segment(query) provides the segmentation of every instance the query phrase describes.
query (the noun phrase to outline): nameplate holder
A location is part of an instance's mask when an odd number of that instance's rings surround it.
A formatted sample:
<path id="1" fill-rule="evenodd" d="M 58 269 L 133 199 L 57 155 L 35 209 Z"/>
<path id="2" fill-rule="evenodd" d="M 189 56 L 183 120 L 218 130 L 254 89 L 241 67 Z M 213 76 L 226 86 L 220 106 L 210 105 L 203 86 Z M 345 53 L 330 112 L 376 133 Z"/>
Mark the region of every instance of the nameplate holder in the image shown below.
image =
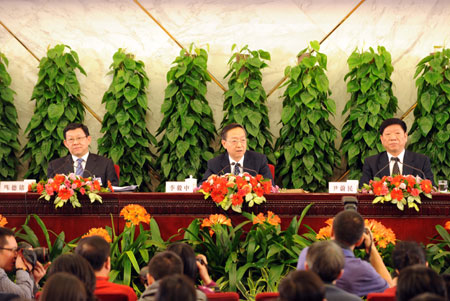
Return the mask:
<path id="1" fill-rule="evenodd" d="M 345 182 L 329 182 L 329 193 L 352 193 L 356 194 L 358 191 L 358 187 L 359 181 L 357 180 L 348 180 Z"/>
<path id="2" fill-rule="evenodd" d="M 0 183 L 0 193 L 23 193 L 28 191 L 28 185 L 31 182 L 27 181 L 3 181 L 1 182 Z"/>
<path id="3" fill-rule="evenodd" d="M 166 183 L 166 187 L 165 191 L 167 192 L 176 193 L 181 193 L 192 192 L 194 188 L 192 183 L 187 182 L 183 181 L 167 181 Z"/>

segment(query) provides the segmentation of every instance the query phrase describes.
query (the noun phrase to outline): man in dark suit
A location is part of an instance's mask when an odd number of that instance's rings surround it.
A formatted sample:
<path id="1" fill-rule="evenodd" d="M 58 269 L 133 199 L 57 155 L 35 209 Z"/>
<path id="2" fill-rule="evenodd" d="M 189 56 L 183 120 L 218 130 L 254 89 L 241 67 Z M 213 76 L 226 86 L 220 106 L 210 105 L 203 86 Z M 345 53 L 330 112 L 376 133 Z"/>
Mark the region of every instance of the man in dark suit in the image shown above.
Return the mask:
<path id="1" fill-rule="evenodd" d="M 434 179 L 429 158 L 424 155 L 405 150 L 405 146 L 407 141 L 407 128 L 405 122 L 397 118 L 384 120 L 380 127 L 380 139 L 386 151 L 370 157 L 366 158 L 363 167 L 363 174 L 359 184 L 361 188 L 364 183 L 368 183 L 376 177 L 380 178 L 391 175 L 397 174 L 419 176 L 431 180 L 434 187 Z"/>
<path id="2" fill-rule="evenodd" d="M 65 157 L 53 160 L 48 164 L 47 177 L 51 178 L 58 174 L 65 174 L 74 173 L 86 177 L 101 178 L 102 186 L 106 187 L 109 180 L 113 186 L 119 186 L 119 181 L 115 170 L 113 160 L 89 152 L 89 146 L 91 142 L 91 137 L 88 129 L 85 125 L 78 123 L 70 123 L 64 130 L 64 144 L 69 151 L 71 153 Z"/>
<path id="3" fill-rule="evenodd" d="M 200 182 L 200 184 L 207 180 L 210 175 L 214 174 L 223 175 L 221 174 L 232 173 L 238 175 L 247 172 L 254 176 L 261 174 L 265 179 L 269 179 L 273 182 L 272 175 L 268 166 L 267 158 L 265 155 L 252 151 L 247 150 L 246 132 L 242 125 L 236 123 L 232 123 L 224 127 L 221 134 L 221 143 L 227 152 L 208 161 L 208 168 Z"/>

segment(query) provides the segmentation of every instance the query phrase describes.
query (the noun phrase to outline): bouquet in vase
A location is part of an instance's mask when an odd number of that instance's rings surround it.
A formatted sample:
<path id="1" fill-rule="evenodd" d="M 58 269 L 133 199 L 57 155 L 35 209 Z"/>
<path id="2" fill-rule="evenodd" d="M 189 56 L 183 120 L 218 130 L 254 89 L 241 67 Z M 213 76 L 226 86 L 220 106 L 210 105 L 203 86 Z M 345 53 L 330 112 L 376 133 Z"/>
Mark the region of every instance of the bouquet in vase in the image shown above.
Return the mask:
<path id="1" fill-rule="evenodd" d="M 421 194 L 422 194 L 431 199 L 432 184 L 430 180 L 410 175 L 405 176 L 403 175 L 397 175 L 395 176 L 385 176 L 381 179 L 377 178 L 371 180 L 369 184 L 364 184 L 361 192 L 375 194 L 376 196 L 372 203 L 381 203 L 388 202 L 396 205 L 398 209 L 403 210 L 406 205 L 409 208 L 413 208 L 417 211 L 419 211 L 418 204 L 421 204 Z"/>
<path id="2" fill-rule="evenodd" d="M 46 181 L 42 180 L 38 183 L 30 184 L 28 190 L 31 192 L 36 192 L 40 194 L 40 198 L 44 198 L 45 200 L 50 201 L 51 197 L 55 196 L 54 205 L 55 203 L 55 208 L 61 207 L 68 202 L 70 202 L 74 208 L 77 207 L 81 207 L 78 197 L 78 193 L 82 195 L 87 195 L 92 203 L 96 201 L 102 203 L 102 199 L 98 192 L 108 192 L 113 190 L 108 180 L 108 185 L 109 189 L 105 188 L 102 188 L 98 180 L 93 180 L 90 178 L 84 178 L 73 173 L 68 174 L 70 175 L 57 174 L 54 178 L 50 178 Z"/>

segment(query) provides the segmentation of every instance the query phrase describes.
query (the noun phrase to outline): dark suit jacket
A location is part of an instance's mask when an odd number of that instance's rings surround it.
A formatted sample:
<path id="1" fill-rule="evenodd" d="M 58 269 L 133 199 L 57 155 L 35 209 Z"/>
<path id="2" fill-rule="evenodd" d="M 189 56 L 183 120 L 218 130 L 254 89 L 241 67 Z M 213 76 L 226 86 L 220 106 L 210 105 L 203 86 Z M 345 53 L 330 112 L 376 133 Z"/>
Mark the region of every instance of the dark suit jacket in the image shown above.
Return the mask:
<path id="1" fill-rule="evenodd" d="M 107 187 L 107 181 L 109 180 L 113 186 L 119 186 L 119 181 L 117 175 L 115 171 L 114 164 L 112 160 L 108 158 L 101 156 L 95 154 L 89 153 L 84 172 L 83 177 L 100 177 L 102 181 L 102 186 Z M 68 156 L 61 158 L 53 160 L 49 163 L 47 173 L 47 177 L 51 178 L 55 176 L 55 174 L 68 174 L 74 172 L 74 163 L 70 154 Z"/>
<path id="2" fill-rule="evenodd" d="M 325 286 L 325 297 L 327 301 L 340 301 L 344 300 L 349 301 L 361 301 L 361 298 L 356 295 L 347 292 L 335 286 L 336 285 L 326 283 Z"/>
<path id="3" fill-rule="evenodd" d="M 268 166 L 267 156 L 253 151 L 246 150 L 244 157 L 244 171 L 254 176 L 260 174 L 266 179 L 270 179 L 273 185 L 273 180 L 272 175 Z M 230 173 L 231 171 L 229 156 L 227 152 L 208 161 L 207 166 L 207 170 L 203 176 L 202 180 L 198 183 L 200 184 L 207 180 L 210 175 L 215 174 L 221 175 L 223 174 Z"/>
<path id="4" fill-rule="evenodd" d="M 424 155 L 405 150 L 403 170 L 401 174 L 406 175 L 420 176 L 422 179 L 425 175 L 425 178 L 431 180 L 434 187 L 434 177 L 432 172 L 431 167 L 430 161 L 428 157 Z M 376 155 L 366 158 L 363 166 L 363 174 L 358 185 L 362 187 L 363 183 L 367 183 L 375 177 L 381 178 L 384 176 L 389 176 L 390 172 L 387 152 L 386 151 Z"/>

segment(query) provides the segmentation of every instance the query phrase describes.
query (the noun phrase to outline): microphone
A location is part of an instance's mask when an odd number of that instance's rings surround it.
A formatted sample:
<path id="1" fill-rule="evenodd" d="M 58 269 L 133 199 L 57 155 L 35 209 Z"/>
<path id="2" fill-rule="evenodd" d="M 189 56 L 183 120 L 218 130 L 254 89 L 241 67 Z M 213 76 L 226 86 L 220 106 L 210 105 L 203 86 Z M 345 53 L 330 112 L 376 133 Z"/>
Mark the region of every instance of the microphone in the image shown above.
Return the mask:
<path id="1" fill-rule="evenodd" d="M 390 162 L 388 162 L 385 166 L 376 173 L 373 177 L 374 178 L 390 165 Z"/>
<path id="2" fill-rule="evenodd" d="M 52 178 L 61 171 L 63 170 L 67 163 L 71 163 L 67 161 L 69 161 L 70 155 L 69 155 L 65 157 L 62 163 L 59 167 L 54 170 L 50 168 L 52 167 L 50 166 L 49 165 L 47 172 L 47 176 L 48 178 Z"/>
<path id="3" fill-rule="evenodd" d="M 224 170 L 229 167 L 230 169 L 230 173 L 231 171 L 231 165 L 229 164 L 227 165 L 218 172 L 216 174 L 220 176 L 222 174 L 224 174 Z"/>
<path id="4" fill-rule="evenodd" d="M 400 163 L 404 165 L 402 166 L 405 166 L 417 171 L 419 171 L 422 175 L 423 176 L 422 179 L 426 179 L 426 177 L 424 173 L 421 169 L 416 168 L 410 165 L 405 163 Z"/>

